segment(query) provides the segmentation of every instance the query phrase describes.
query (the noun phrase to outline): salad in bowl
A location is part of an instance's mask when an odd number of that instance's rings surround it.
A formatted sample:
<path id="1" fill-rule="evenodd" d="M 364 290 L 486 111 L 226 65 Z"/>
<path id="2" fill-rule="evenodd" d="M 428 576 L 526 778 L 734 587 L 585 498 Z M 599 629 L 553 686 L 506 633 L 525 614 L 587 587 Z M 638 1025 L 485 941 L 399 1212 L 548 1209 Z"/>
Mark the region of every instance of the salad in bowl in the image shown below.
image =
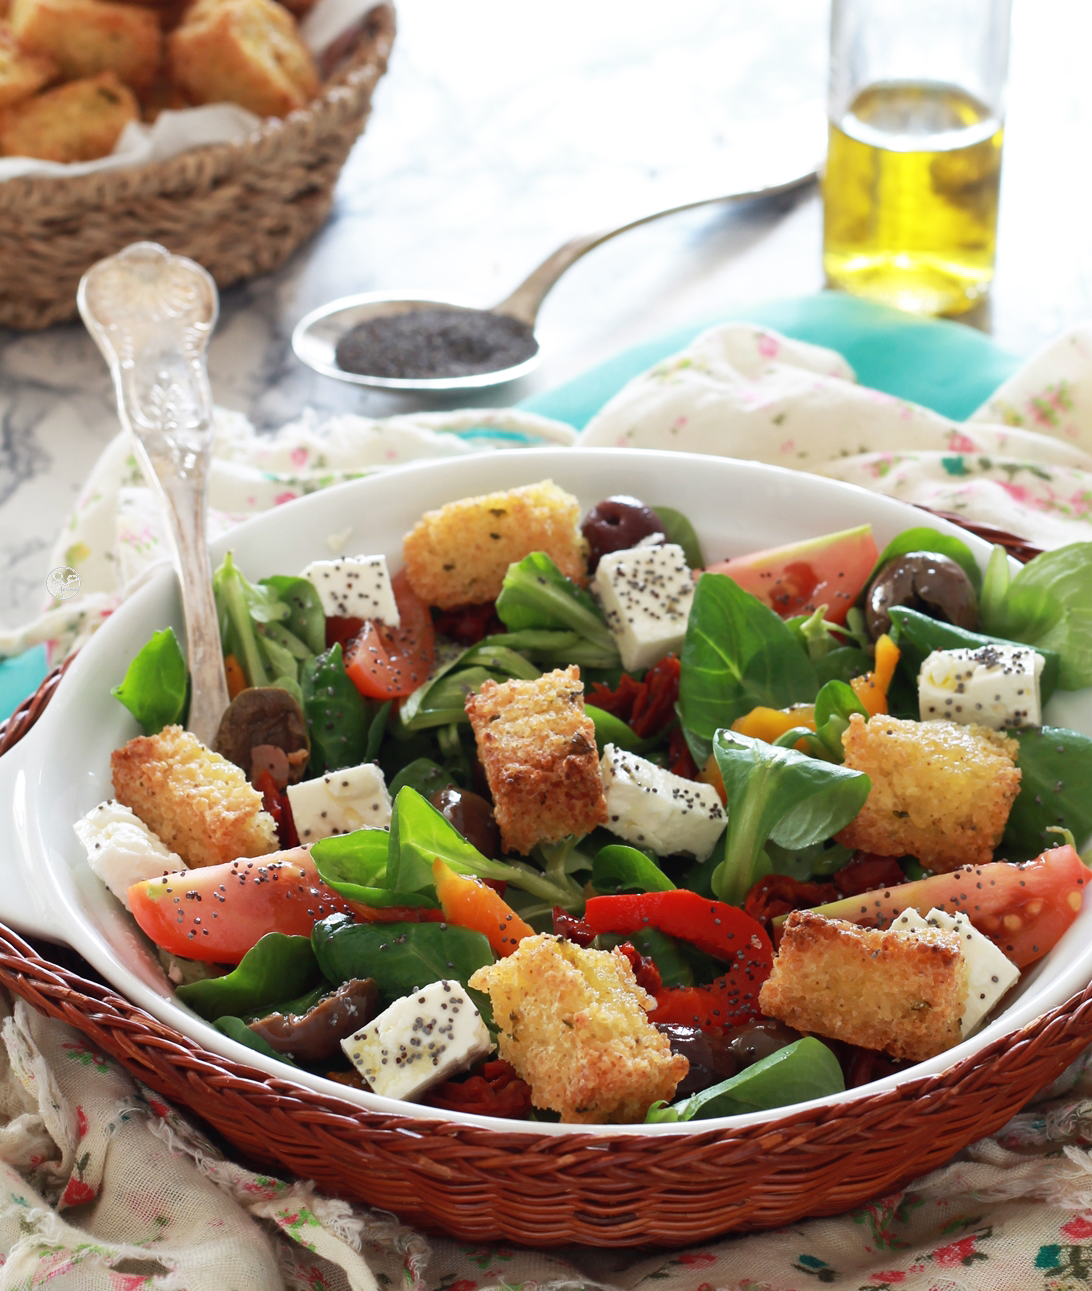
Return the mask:
<path id="1" fill-rule="evenodd" d="M 1091 548 L 1069 547 L 1016 570 L 999 550 L 908 507 L 843 486 L 748 463 L 632 451 L 529 452 L 417 467 L 344 486 L 252 522 L 217 553 L 214 579 L 232 701 L 211 750 L 186 733 L 187 677 L 169 579 L 126 604 L 72 665 L 69 713 L 54 703 L 6 775 L 23 856 L 5 886 L 25 925 L 64 936 L 138 1002 L 207 1045 L 279 1076 L 422 1116 L 641 1133 L 684 1133 L 724 1116 L 758 1118 L 811 1101 L 838 1102 L 945 1066 L 1063 1000 L 1092 976 L 1080 848 L 1092 833 L 1089 643 L 1083 621 Z"/>

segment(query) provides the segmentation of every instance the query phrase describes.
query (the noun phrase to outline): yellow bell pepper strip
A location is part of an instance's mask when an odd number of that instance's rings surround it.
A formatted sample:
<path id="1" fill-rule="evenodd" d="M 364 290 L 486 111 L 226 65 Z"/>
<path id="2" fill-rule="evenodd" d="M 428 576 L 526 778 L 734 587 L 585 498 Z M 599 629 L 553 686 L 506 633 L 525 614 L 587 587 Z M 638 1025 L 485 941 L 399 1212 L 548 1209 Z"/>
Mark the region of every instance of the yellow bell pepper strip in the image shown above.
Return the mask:
<path id="1" fill-rule="evenodd" d="M 452 924 L 482 933 L 488 940 L 495 954 L 504 957 L 514 952 L 522 938 L 534 935 L 534 930 L 513 911 L 496 891 L 475 877 L 459 875 L 438 857 L 432 864 L 432 873 L 438 899 L 445 918 Z"/>
<path id="2" fill-rule="evenodd" d="M 850 684 L 870 717 L 888 713 L 887 692 L 900 656 L 899 648 L 887 634 L 883 634 L 876 643 L 875 668 L 862 676 L 851 679 Z"/>
<path id="3" fill-rule="evenodd" d="M 626 934 L 651 926 L 671 936 L 685 940 L 725 963 L 725 974 L 706 986 L 666 988 L 656 984 L 658 975 L 646 982 L 657 1004 L 649 1019 L 655 1023 L 674 1023 L 706 1029 L 738 1026 L 759 1015 L 758 991 L 772 969 L 772 944 L 763 926 L 740 909 L 685 889 L 663 892 L 592 897 L 587 903 L 583 921 L 596 933 Z"/>

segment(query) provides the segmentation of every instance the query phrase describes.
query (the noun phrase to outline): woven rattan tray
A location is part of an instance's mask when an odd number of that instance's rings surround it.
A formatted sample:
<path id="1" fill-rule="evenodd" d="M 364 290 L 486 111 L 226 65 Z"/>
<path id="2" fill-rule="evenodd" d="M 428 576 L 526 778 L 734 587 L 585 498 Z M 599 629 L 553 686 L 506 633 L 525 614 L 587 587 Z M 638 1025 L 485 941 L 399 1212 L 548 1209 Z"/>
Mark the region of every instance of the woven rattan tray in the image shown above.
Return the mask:
<path id="1" fill-rule="evenodd" d="M 502 1238 L 539 1246 L 576 1242 L 605 1246 L 689 1245 L 727 1232 L 780 1226 L 808 1216 L 834 1214 L 888 1192 L 944 1161 L 969 1142 L 994 1132 L 1033 1095 L 1055 1079 L 1092 1039 L 1092 987 L 949 1069 L 860 1100 L 736 1129 L 713 1129 L 701 1135 L 656 1137 L 495 1131 L 449 1121 L 381 1115 L 214 1055 L 95 981 L 51 962 L 29 944 L 0 925 L 0 983 L 49 1015 L 70 1023 L 156 1090 L 199 1114 L 252 1159 L 314 1179 L 326 1190 L 394 1211 L 407 1222 L 474 1241 Z M 43 713 L 62 675 L 60 669 L 0 727 L 0 754 L 13 746 Z M 1005 538 L 1008 547 L 1026 560 L 1035 550 Z"/>
<path id="2" fill-rule="evenodd" d="M 373 90 L 386 68 L 396 27 L 393 6 L 379 3 L 366 17 L 314 101 L 282 120 L 269 118 L 246 142 L 197 148 L 160 162 L 70 177 L 22 177 L 0 182 L 0 326 L 36 330 L 75 316 L 78 280 L 92 264 L 136 241 L 151 240 L 205 265 L 221 288 L 276 268 L 327 219 L 338 174 L 368 117 Z"/>

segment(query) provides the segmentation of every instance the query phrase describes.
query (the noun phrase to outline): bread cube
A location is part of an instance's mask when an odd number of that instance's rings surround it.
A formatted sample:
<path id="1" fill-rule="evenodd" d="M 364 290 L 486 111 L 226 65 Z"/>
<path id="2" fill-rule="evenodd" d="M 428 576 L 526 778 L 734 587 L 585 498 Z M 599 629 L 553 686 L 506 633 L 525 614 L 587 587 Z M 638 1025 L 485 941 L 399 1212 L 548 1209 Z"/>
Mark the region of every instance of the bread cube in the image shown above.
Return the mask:
<path id="1" fill-rule="evenodd" d="M 109 154 L 127 123 L 138 119 L 139 111 L 135 96 L 111 71 L 97 76 L 71 82 L 0 110 L 0 155 L 26 156 L 64 163 L 90 160 Z"/>
<path id="2" fill-rule="evenodd" d="M 1001 839 L 1022 775 L 1015 765 L 1019 742 L 984 727 L 941 721 L 915 722 L 879 714 L 867 722 L 855 713 L 842 737 L 846 767 L 868 773 L 872 782 L 869 796 L 859 815 L 835 837 L 844 845 L 886 856 L 914 855 L 925 868 L 943 872 L 990 861 Z"/>
<path id="3" fill-rule="evenodd" d="M 20 44 L 8 23 L 0 21 L 0 108 L 6 107 L 30 97 L 57 76 L 57 66 L 49 57 L 28 51 Z"/>
<path id="4" fill-rule="evenodd" d="M 960 1023 L 966 1005 L 967 975 L 959 934 L 929 927 L 920 930 L 870 929 L 808 911 L 794 911 L 787 918 L 771 974 L 760 990 L 759 1003 L 763 1013 L 799 1030 L 871 1049 L 882 1050 L 898 1058 L 919 1062 L 944 1051 L 962 1038 Z"/>
<path id="5" fill-rule="evenodd" d="M 496 600 L 509 565 L 538 550 L 548 554 L 564 575 L 583 585 L 587 580 L 587 545 L 578 528 L 580 508 L 576 499 L 548 480 L 502 492 L 455 501 L 436 511 L 427 512 L 404 540 L 403 551 L 410 588 L 426 603 L 444 609 Z"/>
<path id="6" fill-rule="evenodd" d="M 168 60 L 175 81 L 194 103 L 234 102 L 261 116 L 282 117 L 308 103 L 319 90 L 319 80 L 312 56 L 300 39 L 293 16 L 274 0 L 200 0 L 184 14 L 182 23 L 168 36 Z"/>
<path id="7" fill-rule="evenodd" d="M 274 819 L 264 810 L 262 795 L 249 784 L 243 770 L 203 745 L 195 736 L 176 725 L 166 727 L 155 736 L 135 738 L 110 756 L 116 799 L 129 808 L 172 850 L 180 855 L 188 867 L 200 867 L 265 855 L 278 849 Z"/>
<path id="8" fill-rule="evenodd" d="M 494 811 L 505 849 L 526 853 L 537 843 L 557 841 L 570 834 L 583 835 L 607 821 L 607 809 L 600 777 L 593 721 L 586 714 L 578 666 L 572 665 L 533 680 L 485 681 L 478 694 L 467 696 L 466 707 L 494 803 Z"/>
<path id="9" fill-rule="evenodd" d="M 633 1123 L 642 1121 L 649 1107 L 658 1100 L 669 1101 L 690 1067 L 687 1058 L 673 1053 L 669 1042 L 647 1018 L 655 1002 L 637 983 L 629 960 L 618 948 L 610 952 L 582 948 L 560 937 L 544 934 L 523 939 L 513 954 L 473 973 L 469 985 L 489 993 L 499 1028 L 499 1053 L 531 1087 L 534 1106 L 557 1111 L 565 1123 Z"/>
<path id="10" fill-rule="evenodd" d="M 133 4 L 115 3 L 110 0 L 13 0 L 9 21 L 23 47 L 53 59 L 65 80 L 82 79 L 110 70 L 138 93 L 152 86 L 161 59 L 162 41 L 159 20 L 152 9 Z"/>

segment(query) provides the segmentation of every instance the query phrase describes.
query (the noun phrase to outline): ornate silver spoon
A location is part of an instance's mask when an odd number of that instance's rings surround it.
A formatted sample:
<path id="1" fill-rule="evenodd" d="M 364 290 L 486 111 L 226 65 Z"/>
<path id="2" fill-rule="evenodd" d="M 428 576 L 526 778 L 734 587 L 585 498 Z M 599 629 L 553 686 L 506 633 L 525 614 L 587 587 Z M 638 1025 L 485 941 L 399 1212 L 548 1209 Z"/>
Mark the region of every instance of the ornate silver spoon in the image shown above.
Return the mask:
<path id="1" fill-rule="evenodd" d="M 204 744 L 212 745 L 228 696 L 206 538 L 207 485 L 213 435 L 211 394 L 205 352 L 218 315 L 218 292 L 212 277 L 199 265 L 151 242 L 140 242 L 94 265 L 84 276 L 77 291 L 80 314 L 111 370 L 121 423 L 131 434 L 145 477 L 159 499 L 169 522 L 184 611 L 191 686 L 189 728 Z"/>

